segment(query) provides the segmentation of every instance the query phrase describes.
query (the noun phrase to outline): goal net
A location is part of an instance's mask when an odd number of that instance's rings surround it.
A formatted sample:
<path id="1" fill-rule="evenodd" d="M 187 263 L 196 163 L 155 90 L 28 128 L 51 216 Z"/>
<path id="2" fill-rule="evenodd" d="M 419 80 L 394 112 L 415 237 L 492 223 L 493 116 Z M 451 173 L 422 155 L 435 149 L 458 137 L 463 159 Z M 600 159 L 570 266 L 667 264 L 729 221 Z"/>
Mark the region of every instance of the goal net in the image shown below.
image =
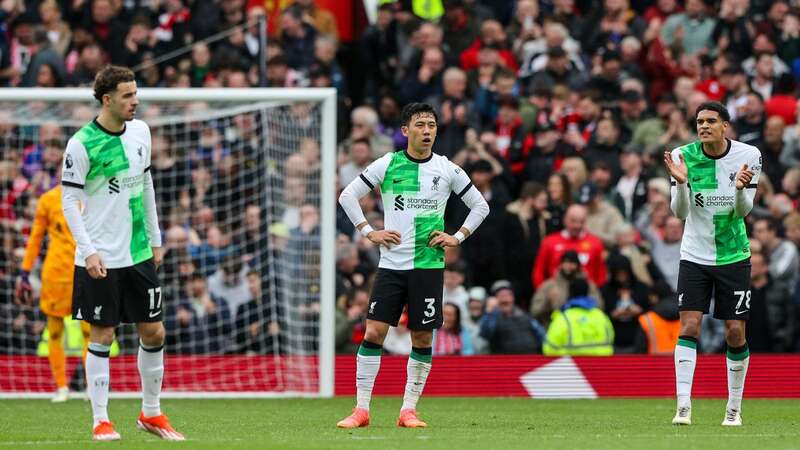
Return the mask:
<path id="1" fill-rule="evenodd" d="M 333 395 L 335 166 L 335 90 L 325 89 L 140 89 L 137 116 L 149 124 L 152 136 L 152 170 L 165 256 L 159 271 L 162 291 L 166 344 L 164 396 L 189 397 L 328 396 Z M 14 286 L 40 195 L 57 185 L 63 149 L 71 134 L 95 117 L 99 109 L 89 89 L 0 89 L 0 301 L 0 396 L 48 396 L 56 389 L 48 360 L 47 317 L 39 310 L 38 301 L 42 286 L 41 268 L 47 248 L 46 239 L 30 278 L 35 300 L 32 307 L 14 302 Z M 118 327 L 110 364 L 112 396 L 136 396 L 141 391 L 136 359 L 138 340 L 133 324 Z M 67 318 L 63 340 L 67 357 L 67 377 L 73 390 L 83 388 L 80 324 Z"/>

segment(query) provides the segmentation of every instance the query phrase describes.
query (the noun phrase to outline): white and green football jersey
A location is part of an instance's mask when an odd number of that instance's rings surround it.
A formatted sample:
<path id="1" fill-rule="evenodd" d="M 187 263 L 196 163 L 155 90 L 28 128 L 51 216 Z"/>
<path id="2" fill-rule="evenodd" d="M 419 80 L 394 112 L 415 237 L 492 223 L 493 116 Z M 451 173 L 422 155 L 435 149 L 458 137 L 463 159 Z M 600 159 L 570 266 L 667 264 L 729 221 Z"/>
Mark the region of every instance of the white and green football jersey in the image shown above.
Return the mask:
<path id="1" fill-rule="evenodd" d="M 380 187 L 384 212 L 384 229 L 400 232 L 402 242 L 389 248 L 381 247 L 380 268 L 398 270 L 421 269 L 439 269 L 444 267 L 444 249 L 429 247 L 430 234 L 436 230 L 443 231 L 445 210 L 451 191 L 462 197 L 472 185 L 470 179 L 463 170 L 443 156 L 434 154 L 423 160 L 414 159 L 405 151 L 398 151 L 384 155 L 372 163 L 359 176 L 371 188 Z"/>
<path id="2" fill-rule="evenodd" d="M 673 162 L 679 163 L 682 153 L 688 170 L 688 186 L 690 190 L 689 209 L 681 245 L 681 258 L 699 264 L 716 266 L 728 264 L 747 259 L 750 255 L 749 242 L 743 218 L 733 214 L 736 195 L 735 176 L 745 163 L 754 174 L 751 184 L 746 189 L 751 193 L 755 191 L 760 175 L 762 162 L 760 151 L 755 147 L 738 141 L 728 140 L 728 147 L 725 153 L 718 157 L 711 157 L 704 152 L 700 140 L 678 148 L 672 152 Z M 675 195 L 674 186 L 671 195 Z"/>
<path id="3" fill-rule="evenodd" d="M 95 120 L 78 130 L 68 142 L 63 163 L 62 185 L 83 189 L 86 197 L 86 204 L 82 206 L 81 216 L 92 243 L 100 255 L 107 268 L 120 268 L 132 266 L 153 257 L 147 229 L 143 196 L 144 174 L 150 168 L 151 152 L 151 137 L 148 125 L 140 120 L 127 121 L 123 132 L 113 133 L 105 129 Z M 87 256 L 76 248 L 75 265 L 83 267 Z"/>

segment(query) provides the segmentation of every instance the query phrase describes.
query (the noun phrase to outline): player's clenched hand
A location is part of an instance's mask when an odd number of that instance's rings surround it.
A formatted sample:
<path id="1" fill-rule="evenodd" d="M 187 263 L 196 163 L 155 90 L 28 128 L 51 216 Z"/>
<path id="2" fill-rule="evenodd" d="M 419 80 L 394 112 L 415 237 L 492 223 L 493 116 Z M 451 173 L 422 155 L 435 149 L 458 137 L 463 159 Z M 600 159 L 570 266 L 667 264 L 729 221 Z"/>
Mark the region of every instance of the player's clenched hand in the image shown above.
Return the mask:
<path id="1" fill-rule="evenodd" d="M 153 258 L 153 262 L 156 268 L 157 269 L 161 264 L 163 260 L 164 254 L 165 253 L 163 247 L 152 247 Z"/>
<path id="2" fill-rule="evenodd" d="M 459 243 L 458 239 L 442 231 L 436 230 L 431 233 L 430 237 L 429 246 L 432 247 L 438 247 L 442 248 L 449 247 L 457 247 Z"/>
<path id="3" fill-rule="evenodd" d="M 676 165 L 673 161 L 671 152 L 666 151 L 668 152 L 664 152 L 664 163 L 666 168 L 669 173 L 675 180 L 678 184 L 682 184 L 687 182 L 688 178 L 688 173 L 684 158 L 682 154 L 679 155 L 680 159 L 680 164 Z"/>
<path id="4" fill-rule="evenodd" d="M 747 187 L 750 183 L 754 177 L 754 173 L 749 169 L 747 164 L 744 164 L 740 170 L 737 174 L 736 179 L 736 189 L 741 190 Z"/>
<path id="5" fill-rule="evenodd" d="M 86 258 L 86 269 L 90 276 L 95 279 L 105 278 L 107 274 L 107 271 L 104 263 L 98 253 L 95 253 Z"/>
<path id="6" fill-rule="evenodd" d="M 401 237 L 400 233 L 396 231 L 386 230 L 375 230 L 369 233 L 367 237 L 370 241 L 377 245 L 382 245 L 388 248 L 392 245 L 396 245 L 401 243 Z"/>

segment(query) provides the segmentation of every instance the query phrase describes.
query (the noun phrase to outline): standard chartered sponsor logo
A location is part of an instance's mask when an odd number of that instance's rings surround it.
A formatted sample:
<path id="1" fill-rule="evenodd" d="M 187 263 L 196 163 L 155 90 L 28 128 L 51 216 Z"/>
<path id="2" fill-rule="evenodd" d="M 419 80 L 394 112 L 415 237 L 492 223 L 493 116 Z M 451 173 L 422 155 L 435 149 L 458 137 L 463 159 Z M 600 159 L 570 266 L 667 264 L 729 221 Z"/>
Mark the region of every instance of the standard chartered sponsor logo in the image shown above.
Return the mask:
<path id="1" fill-rule="evenodd" d="M 438 201 L 434 199 L 414 198 L 403 197 L 402 195 L 395 196 L 394 205 L 394 211 L 401 211 L 413 209 L 418 210 L 438 210 Z"/>
<path id="2" fill-rule="evenodd" d="M 414 198 L 406 198 L 406 208 L 409 209 L 435 210 L 438 208 L 438 201 L 434 199 Z"/>
<path id="3" fill-rule="evenodd" d="M 734 204 L 734 195 L 710 195 L 705 198 L 705 207 L 732 207 Z"/>
<path id="4" fill-rule="evenodd" d="M 142 183 L 143 177 L 143 173 L 138 175 L 122 178 L 121 183 L 124 188 L 129 189 L 133 187 Z"/>

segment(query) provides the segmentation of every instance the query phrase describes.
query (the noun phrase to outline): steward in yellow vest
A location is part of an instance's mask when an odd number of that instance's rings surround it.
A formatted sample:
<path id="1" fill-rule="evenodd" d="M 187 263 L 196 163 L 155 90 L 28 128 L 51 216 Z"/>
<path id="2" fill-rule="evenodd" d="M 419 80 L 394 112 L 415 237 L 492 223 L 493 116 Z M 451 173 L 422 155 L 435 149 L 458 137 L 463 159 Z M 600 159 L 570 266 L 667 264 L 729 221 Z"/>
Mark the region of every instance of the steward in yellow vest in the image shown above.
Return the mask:
<path id="1" fill-rule="evenodd" d="M 601 309 L 597 308 L 597 302 L 592 298 L 587 296 L 588 284 L 584 279 L 575 279 L 570 282 L 570 300 L 558 310 L 553 312 L 543 348 L 543 354 L 550 356 L 568 355 L 573 356 L 607 356 L 613 354 L 614 331 L 610 319 Z"/>

